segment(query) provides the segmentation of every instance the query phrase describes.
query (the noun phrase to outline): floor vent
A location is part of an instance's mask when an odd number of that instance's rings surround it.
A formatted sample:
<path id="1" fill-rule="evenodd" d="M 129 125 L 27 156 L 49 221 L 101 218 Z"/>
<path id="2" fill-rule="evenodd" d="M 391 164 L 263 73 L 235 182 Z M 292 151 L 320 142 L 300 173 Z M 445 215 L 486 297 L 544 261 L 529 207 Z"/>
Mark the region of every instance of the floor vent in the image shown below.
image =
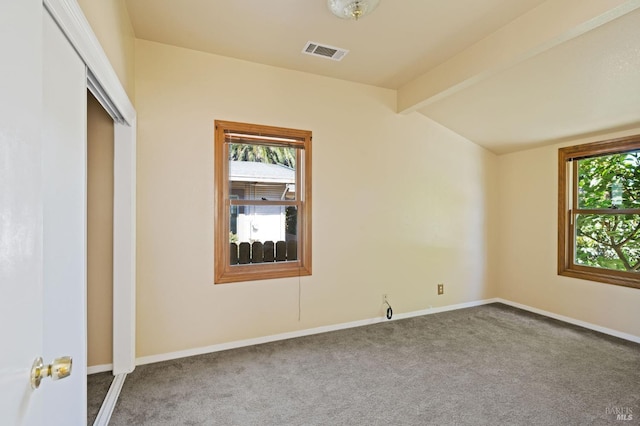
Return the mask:
<path id="1" fill-rule="evenodd" d="M 340 61 L 348 52 L 348 50 L 326 45 L 322 45 L 318 43 L 309 41 L 305 46 L 301 52 L 309 55 L 318 56 L 336 61 Z"/>

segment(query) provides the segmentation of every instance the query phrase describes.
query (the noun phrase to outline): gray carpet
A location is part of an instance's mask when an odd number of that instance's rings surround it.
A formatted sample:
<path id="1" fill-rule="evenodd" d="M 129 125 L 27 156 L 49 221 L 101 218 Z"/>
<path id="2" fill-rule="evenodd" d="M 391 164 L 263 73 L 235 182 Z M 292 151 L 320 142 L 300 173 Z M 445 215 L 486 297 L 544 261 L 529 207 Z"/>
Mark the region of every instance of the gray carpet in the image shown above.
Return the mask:
<path id="1" fill-rule="evenodd" d="M 111 421 L 112 425 L 506 425 L 571 425 L 640 424 L 640 345 L 604 335 L 499 304 L 483 306 L 260 345 L 138 367 L 127 378 Z M 617 414 L 632 415 L 631 421 L 616 420 Z"/>
<path id="2" fill-rule="evenodd" d="M 96 418 L 112 382 L 114 377 L 111 372 L 105 372 L 88 375 L 87 378 L 87 425 L 93 425 Z"/>

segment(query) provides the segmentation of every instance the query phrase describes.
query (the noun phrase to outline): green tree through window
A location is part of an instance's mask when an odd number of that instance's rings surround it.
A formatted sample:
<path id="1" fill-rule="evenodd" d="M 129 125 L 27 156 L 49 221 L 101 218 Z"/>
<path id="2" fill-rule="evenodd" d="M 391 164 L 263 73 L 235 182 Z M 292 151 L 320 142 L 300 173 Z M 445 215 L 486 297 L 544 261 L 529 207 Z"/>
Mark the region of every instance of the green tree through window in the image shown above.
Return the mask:
<path id="1" fill-rule="evenodd" d="M 640 271 L 640 214 L 619 214 L 619 212 L 640 208 L 640 151 L 616 154 L 578 160 L 578 210 L 603 210 L 594 214 L 578 214 L 576 220 L 576 263 L 591 266 L 610 269 L 636 272 Z"/>
<path id="2" fill-rule="evenodd" d="M 229 145 L 229 159 L 233 161 L 238 161 L 261 162 L 271 164 L 278 164 L 295 169 L 296 163 L 296 158 L 295 149 L 290 147 L 248 144 L 234 143 Z"/>
<path id="3" fill-rule="evenodd" d="M 559 150 L 558 274 L 633 287 L 640 288 L 640 135 L 631 137 L 563 148 Z"/>

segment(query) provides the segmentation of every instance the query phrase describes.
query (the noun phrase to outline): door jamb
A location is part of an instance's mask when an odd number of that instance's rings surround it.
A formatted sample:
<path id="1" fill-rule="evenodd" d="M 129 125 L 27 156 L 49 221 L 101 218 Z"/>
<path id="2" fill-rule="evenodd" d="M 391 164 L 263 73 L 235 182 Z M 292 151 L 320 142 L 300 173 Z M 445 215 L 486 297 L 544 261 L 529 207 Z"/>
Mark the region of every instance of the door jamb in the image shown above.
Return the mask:
<path id="1" fill-rule="evenodd" d="M 87 85 L 89 89 L 114 120 L 114 203 L 113 304 L 113 375 L 131 373 L 135 367 L 135 318 L 136 230 L 135 222 L 136 212 L 136 112 L 106 55 L 78 4 L 75 0 L 42 0 L 44 5 L 86 65 L 88 78 Z"/>

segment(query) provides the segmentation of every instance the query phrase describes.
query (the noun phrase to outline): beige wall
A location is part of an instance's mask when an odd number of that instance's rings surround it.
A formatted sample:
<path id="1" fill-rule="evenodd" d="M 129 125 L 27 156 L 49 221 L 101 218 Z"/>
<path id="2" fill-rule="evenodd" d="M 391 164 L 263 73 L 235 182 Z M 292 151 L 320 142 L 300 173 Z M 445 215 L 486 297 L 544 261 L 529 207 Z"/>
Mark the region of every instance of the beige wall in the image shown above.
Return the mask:
<path id="1" fill-rule="evenodd" d="M 533 307 L 634 335 L 640 336 L 640 317 L 637 310 L 640 305 L 640 290 L 629 288 L 557 276 L 557 154 L 558 146 L 579 144 L 613 137 L 640 133 L 638 129 L 626 133 L 572 141 L 562 144 L 505 155 L 498 157 L 500 183 L 497 240 L 494 263 L 498 279 L 500 297 Z"/>
<path id="2" fill-rule="evenodd" d="M 556 146 L 497 157 L 421 115 L 395 115 L 395 93 L 388 90 L 279 69 L 135 39 L 124 1 L 100 2 L 78 0 L 138 112 L 138 281 L 137 356 L 154 355 L 382 315 L 381 293 L 388 294 L 396 313 L 498 297 L 640 336 L 633 306 L 638 304 L 640 293 L 629 289 L 556 276 Z M 213 120 L 231 120 L 312 130 L 314 134 L 314 274 L 310 278 L 277 280 L 213 286 Z M 111 320 L 101 314 L 101 330 L 91 330 L 89 365 L 110 363 Z M 435 296 L 435 284 L 445 282 L 445 296 Z M 97 312 L 89 301 L 90 316 Z M 302 313 L 298 322 L 298 296 Z"/>
<path id="3" fill-rule="evenodd" d="M 91 26 L 130 99 L 134 103 L 134 55 L 135 37 L 126 6 L 125 0 L 110 0 L 106 1 L 86 0 L 78 0 L 79 5 Z"/>
<path id="4" fill-rule="evenodd" d="M 136 40 L 136 107 L 138 112 L 137 279 L 137 356 L 148 356 L 267 335 L 382 316 L 381 295 L 387 292 L 396 314 L 498 296 L 489 284 L 486 258 L 490 216 L 494 207 L 497 157 L 418 114 L 396 115 L 393 91 L 250 63 L 151 42 Z M 213 285 L 213 124 L 215 119 L 238 121 L 311 130 L 313 134 L 313 277 Z M 436 283 L 445 282 L 445 296 L 436 296 Z"/>
<path id="5" fill-rule="evenodd" d="M 114 126 L 111 118 L 92 95 L 88 94 L 87 123 L 87 164 L 88 172 L 87 183 L 88 187 L 87 194 L 87 312 L 88 342 L 88 366 L 108 364 L 112 362 L 112 328 L 113 318 L 112 314 L 113 304 L 112 290 L 113 276 L 113 190 Z"/>

